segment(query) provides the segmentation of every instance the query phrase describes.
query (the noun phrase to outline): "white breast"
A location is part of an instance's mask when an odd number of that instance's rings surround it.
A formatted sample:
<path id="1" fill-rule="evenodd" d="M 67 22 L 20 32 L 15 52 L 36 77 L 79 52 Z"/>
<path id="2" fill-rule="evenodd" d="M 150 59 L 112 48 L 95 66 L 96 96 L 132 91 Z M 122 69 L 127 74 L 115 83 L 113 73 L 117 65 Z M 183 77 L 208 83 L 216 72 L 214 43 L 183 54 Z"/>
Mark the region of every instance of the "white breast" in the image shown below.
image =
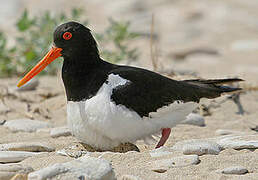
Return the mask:
<path id="1" fill-rule="evenodd" d="M 108 78 L 108 83 L 103 84 L 95 96 L 85 101 L 75 102 L 69 101 L 67 107 L 68 121 L 68 125 L 72 131 L 73 134 L 81 141 L 94 147 L 106 150 L 110 149 L 124 142 L 133 142 L 140 139 L 143 139 L 157 133 L 163 128 L 172 127 L 184 120 L 189 113 L 195 108 L 197 104 L 192 102 L 184 103 L 178 101 L 173 103 L 168 106 L 160 108 L 155 112 L 150 113 L 151 118 L 147 117 L 141 118 L 137 113 L 132 111 L 121 105 L 116 105 L 111 99 L 112 90 L 119 85 L 130 85 L 131 82 L 122 78 L 118 75 L 111 74 Z"/>

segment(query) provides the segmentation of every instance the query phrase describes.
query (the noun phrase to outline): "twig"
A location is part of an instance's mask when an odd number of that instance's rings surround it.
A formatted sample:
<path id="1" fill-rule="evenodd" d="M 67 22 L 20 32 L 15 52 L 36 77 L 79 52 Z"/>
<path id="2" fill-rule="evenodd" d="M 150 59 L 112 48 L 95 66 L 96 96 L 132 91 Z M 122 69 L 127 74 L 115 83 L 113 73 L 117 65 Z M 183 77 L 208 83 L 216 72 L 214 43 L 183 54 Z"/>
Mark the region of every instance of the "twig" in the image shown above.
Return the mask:
<path id="1" fill-rule="evenodd" d="M 157 50 L 158 49 L 154 48 L 154 42 L 153 38 L 154 32 L 154 14 L 152 14 L 152 20 L 151 27 L 150 42 L 150 49 L 152 64 L 154 72 L 155 71 L 157 71 L 158 62 L 157 53 L 156 55 Z"/>

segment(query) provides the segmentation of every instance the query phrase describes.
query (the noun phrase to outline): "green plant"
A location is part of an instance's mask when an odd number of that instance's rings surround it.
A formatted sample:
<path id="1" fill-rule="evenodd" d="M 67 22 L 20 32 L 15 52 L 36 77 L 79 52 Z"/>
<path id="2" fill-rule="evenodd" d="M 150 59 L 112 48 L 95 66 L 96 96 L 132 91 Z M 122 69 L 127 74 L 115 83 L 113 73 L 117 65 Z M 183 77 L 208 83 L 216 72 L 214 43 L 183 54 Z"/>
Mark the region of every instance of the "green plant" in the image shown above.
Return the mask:
<path id="1" fill-rule="evenodd" d="M 5 76 L 18 75 L 22 74 L 36 64 L 40 58 L 42 58 L 52 43 L 52 32 L 55 27 L 60 24 L 70 20 L 80 21 L 82 24 L 87 25 L 88 21 L 82 19 L 83 9 L 74 8 L 68 16 L 63 13 L 54 15 L 47 11 L 40 16 L 30 17 L 27 10 L 24 11 L 21 17 L 17 20 L 16 27 L 19 35 L 14 39 L 16 40 L 15 47 L 7 48 L 7 40 L 3 33 L 0 33 L 0 75 L 1 77 Z M 129 31 L 130 22 L 117 22 L 111 19 L 110 24 L 103 33 L 94 34 L 96 38 L 101 45 L 101 47 L 115 47 L 108 49 L 109 48 L 101 49 L 100 52 L 101 56 L 109 61 L 116 62 L 126 59 L 131 60 L 136 60 L 138 56 L 136 48 L 129 48 L 130 41 L 138 36 L 137 34 Z M 50 64 L 42 74 L 46 73 L 49 74 L 55 74 L 62 61 L 57 60 Z"/>
<path id="2" fill-rule="evenodd" d="M 7 40 L 3 33 L 1 31 L 0 34 L 0 74 L 5 74 L 3 75 L 9 76 L 14 73 L 17 73 L 15 68 L 13 68 L 12 60 L 12 56 L 15 50 L 14 48 L 9 49 L 8 47 L 7 49 Z"/>
<path id="3" fill-rule="evenodd" d="M 136 60 L 138 57 L 138 53 L 136 48 L 131 48 L 130 49 L 129 44 L 131 40 L 136 38 L 139 37 L 139 34 L 134 32 L 130 32 L 129 30 L 130 22 L 119 22 L 112 20 L 114 19 L 109 19 L 110 24 L 104 32 L 104 33 L 95 35 L 97 39 L 101 42 L 105 42 L 108 44 L 112 43 L 114 47 L 112 48 L 114 49 L 105 49 L 101 50 L 101 56 L 108 60 L 112 62 L 117 62 L 123 60 Z"/>

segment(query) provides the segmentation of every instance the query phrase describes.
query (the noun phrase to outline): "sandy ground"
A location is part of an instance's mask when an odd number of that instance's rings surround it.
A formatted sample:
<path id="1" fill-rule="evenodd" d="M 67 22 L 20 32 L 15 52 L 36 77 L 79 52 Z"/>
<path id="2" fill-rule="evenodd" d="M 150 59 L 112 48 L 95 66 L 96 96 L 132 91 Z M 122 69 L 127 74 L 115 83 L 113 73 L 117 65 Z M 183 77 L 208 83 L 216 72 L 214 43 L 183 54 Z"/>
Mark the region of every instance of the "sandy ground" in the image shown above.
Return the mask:
<path id="1" fill-rule="evenodd" d="M 49 9 L 59 11 L 55 5 L 60 4 L 67 11 L 71 5 L 80 5 L 86 8 L 87 14 L 90 20 L 92 30 L 99 31 L 107 24 L 107 17 L 125 20 L 131 20 L 133 30 L 149 34 L 151 23 L 151 14 L 155 14 L 155 33 L 159 36 L 154 45 L 158 47 L 159 71 L 167 71 L 184 72 L 188 75 L 193 71 L 198 77 L 207 78 L 240 77 L 246 80 L 239 85 L 245 88 L 246 92 L 241 94 L 240 98 L 245 111 L 244 115 L 237 114 L 238 108 L 230 99 L 218 107 L 210 109 L 211 115 L 205 117 L 206 127 L 201 127 L 186 125 L 179 125 L 172 129 L 172 134 L 165 146 L 170 147 L 177 142 L 192 139 L 201 139 L 217 137 L 216 130 L 221 129 L 240 131 L 246 134 L 253 134 L 258 141 L 258 133 L 250 129 L 258 125 L 258 91 L 249 91 L 250 87 L 256 87 L 258 83 L 258 63 L 257 59 L 258 45 L 257 21 L 258 15 L 258 1 L 246 0 L 248 1 L 234 0 L 225 1 L 221 0 L 194 0 L 190 2 L 185 0 L 177 1 L 162 0 L 153 2 L 145 1 L 132 1 L 128 2 L 115 0 L 111 2 L 100 0 L 87 2 L 78 0 L 71 2 L 58 0 L 53 2 L 51 7 L 47 6 L 47 1 L 36 2 L 32 1 L 21 1 L 21 8 L 28 7 L 34 14 L 39 10 Z M 163 173 L 152 172 L 152 165 L 156 160 L 179 156 L 183 154 L 178 152 L 168 156 L 156 158 L 150 157 L 149 150 L 153 149 L 155 145 L 147 145 L 137 142 L 141 152 L 129 152 L 124 154 L 114 153 L 102 155 L 105 159 L 110 160 L 118 178 L 126 174 L 134 175 L 146 179 L 222 179 L 258 179 L 258 150 L 242 150 L 226 149 L 218 155 L 206 155 L 200 156 L 201 163 L 194 165 L 169 169 Z M 66 126 L 66 100 L 60 74 L 56 77 L 39 77 L 39 87 L 34 91 L 18 92 L 14 91 L 18 78 L 6 79 L 0 79 L 0 92 L 1 98 L 10 111 L 0 113 L 0 120 L 8 120 L 23 118 L 28 118 L 40 120 L 51 123 L 53 127 Z M 40 132 L 30 133 L 20 132 L 14 133 L 0 125 L 0 143 L 21 142 L 44 142 L 56 148 L 56 151 L 65 148 L 78 141 L 73 136 L 55 138 L 51 138 L 48 132 Z M 41 155 L 23 160 L 22 164 L 31 166 L 36 170 L 58 162 L 68 162 L 73 158 L 57 155 L 54 151 L 45 155 Z M 135 40 L 134 45 L 138 47 L 141 53 L 140 60 L 133 65 L 152 69 L 150 54 L 149 37 Z M 240 165 L 246 167 L 250 173 L 243 175 L 227 175 L 216 172 L 216 171 L 233 165 Z M 219 103 L 225 96 L 214 100 Z M 97 157 L 101 154 L 95 152 L 91 155 Z M 212 101 L 204 101 L 207 106 Z M 212 55 L 209 50 L 216 51 Z M 177 58 L 179 54 L 183 58 Z"/>

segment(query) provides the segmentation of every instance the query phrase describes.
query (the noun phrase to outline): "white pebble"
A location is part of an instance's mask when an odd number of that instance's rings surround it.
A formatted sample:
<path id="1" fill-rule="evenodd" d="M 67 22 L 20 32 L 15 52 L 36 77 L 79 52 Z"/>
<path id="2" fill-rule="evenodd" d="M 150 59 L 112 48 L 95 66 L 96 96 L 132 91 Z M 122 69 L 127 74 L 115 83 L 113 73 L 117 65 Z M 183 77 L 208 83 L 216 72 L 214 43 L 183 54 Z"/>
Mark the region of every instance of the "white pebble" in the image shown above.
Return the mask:
<path id="1" fill-rule="evenodd" d="M 185 154 L 194 154 L 198 155 L 209 154 L 219 154 L 219 152 L 223 150 L 223 147 L 221 146 L 217 143 L 211 140 L 199 139 L 193 139 L 191 140 L 180 141 L 178 142 L 170 149 L 177 151 L 180 151 L 184 153 Z"/>
<path id="2" fill-rule="evenodd" d="M 136 176 L 130 175 L 123 175 L 121 178 L 121 180 L 142 180 L 142 178 Z"/>
<path id="3" fill-rule="evenodd" d="M 26 132 L 33 132 L 37 130 L 38 129 L 42 128 L 46 128 L 50 127 L 50 124 L 46 122 L 36 120 L 24 119 L 15 119 L 17 120 L 12 120 L 8 121 L 3 125 L 8 128 L 13 132 L 23 131 Z"/>
<path id="4" fill-rule="evenodd" d="M 201 155 L 207 154 L 218 155 L 222 149 L 222 147 L 216 143 L 215 142 L 203 141 L 199 141 L 201 142 L 197 142 L 186 144 L 183 147 L 183 154 L 188 155 L 192 154 Z"/>
<path id="5" fill-rule="evenodd" d="M 183 167 L 198 164 L 200 162 L 199 157 L 200 156 L 194 155 L 185 155 L 183 156 L 175 157 L 168 159 L 159 160 L 155 161 L 153 166 L 152 169 L 153 171 L 162 170 L 166 170 L 170 168 L 177 167 Z"/>
<path id="6" fill-rule="evenodd" d="M 59 127 L 51 129 L 50 133 L 51 137 L 56 138 L 62 136 L 70 136 L 71 134 L 71 132 L 69 128 L 65 126 L 63 127 Z"/>
<path id="7" fill-rule="evenodd" d="M 256 135 L 247 135 L 243 136 L 228 136 L 224 138 L 219 139 L 217 142 L 219 144 L 225 149 L 230 148 L 232 148 L 236 150 L 247 149 L 258 149 L 258 136 Z"/>
<path id="8" fill-rule="evenodd" d="M 232 43 L 231 48 L 232 50 L 239 51 L 257 51 L 258 49 L 258 40 L 248 39 L 250 40 L 239 40 Z"/>
<path id="9" fill-rule="evenodd" d="M 19 162 L 29 157 L 31 157 L 35 155 L 42 154 L 40 153 L 31 152 L 21 151 L 0 151 L 0 163 L 4 163 Z"/>
<path id="10" fill-rule="evenodd" d="M 239 175 L 248 173 L 248 171 L 245 167 L 239 166 L 234 166 L 226 168 L 221 171 L 223 174 L 235 174 Z"/>
<path id="11" fill-rule="evenodd" d="M 55 149 L 42 143 L 38 142 L 19 142 L 15 143 L 1 144 L 0 145 L 0 151 L 21 151 L 38 152 L 44 152 L 42 151 L 50 152 L 55 150 Z"/>
<path id="12" fill-rule="evenodd" d="M 57 175 L 64 173 L 68 171 L 68 167 L 67 169 L 63 164 L 59 163 L 55 164 L 51 166 L 49 166 L 45 168 L 33 172 L 28 175 L 28 180 L 44 180 L 48 178 L 51 178 Z"/>
<path id="13" fill-rule="evenodd" d="M 79 178 L 90 180 L 114 180 L 116 179 L 115 174 L 110 163 L 111 162 L 105 161 L 107 160 L 87 156 L 83 156 L 83 157 L 77 159 L 69 162 L 57 164 L 38 170 L 33 172 L 28 175 L 28 180 L 41 180 L 49 178 L 57 178 L 61 179 L 65 177 L 67 179 L 75 179 L 81 177 Z"/>
<path id="14" fill-rule="evenodd" d="M 205 126 L 205 122 L 204 117 L 198 114 L 194 113 L 190 113 L 187 117 L 186 120 L 182 121 L 181 124 L 186 124 L 198 126 L 202 127 Z"/>
<path id="15" fill-rule="evenodd" d="M 32 171 L 34 170 L 30 167 L 25 167 L 21 164 L 17 163 L 12 163 L 14 164 L 0 164 L 0 172 L 12 172 L 27 173 Z"/>
<path id="16" fill-rule="evenodd" d="M 162 146 L 162 147 L 152 150 L 149 152 L 151 157 L 159 157 L 169 155 L 173 153 L 174 152 L 171 152 L 169 148 Z"/>

